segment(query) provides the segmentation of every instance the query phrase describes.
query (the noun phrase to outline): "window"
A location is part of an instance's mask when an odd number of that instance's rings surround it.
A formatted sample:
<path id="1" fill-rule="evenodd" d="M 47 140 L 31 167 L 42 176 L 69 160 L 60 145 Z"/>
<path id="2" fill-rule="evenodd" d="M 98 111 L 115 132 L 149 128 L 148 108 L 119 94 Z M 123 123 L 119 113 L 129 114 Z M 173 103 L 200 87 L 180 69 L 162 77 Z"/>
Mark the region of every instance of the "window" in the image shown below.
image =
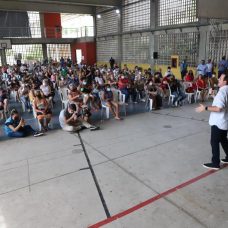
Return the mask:
<path id="1" fill-rule="evenodd" d="M 97 61 L 100 62 L 108 62 L 111 57 L 113 57 L 116 61 L 118 58 L 118 37 L 116 36 L 114 37 L 101 38 L 97 39 Z"/>
<path id="2" fill-rule="evenodd" d="M 29 21 L 29 25 L 31 33 L 32 38 L 40 38 L 41 36 L 40 18 L 40 16 L 39 12 L 30 11 L 26 12 L 28 13 Z"/>
<path id="3" fill-rule="evenodd" d="M 97 18 L 96 22 L 97 26 L 97 36 L 103 36 L 113 34 L 118 32 L 118 26 L 119 14 L 116 14 L 115 10 L 114 10 L 104 13 L 101 14 L 101 18 Z"/>
<path id="4" fill-rule="evenodd" d="M 6 55 L 7 63 L 11 65 L 15 64 L 17 59 L 21 59 L 21 61 L 27 63 L 31 61 L 33 62 L 36 61 L 41 61 L 43 58 L 42 45 L 40 44 L 33 44 L 31 45 L 12 45 L 12 49 L 6 49 Z"/>
<path id="5" fill-rule="evenodd" d="M 123 7 L 123 11 L 122 15 L 123 19 L 123 32 L 130 31 L 146 29 L 150 28 L 150 0 L 145 0 L 141 1 L 137 1 L 136 3 Z"/>
<path id="6" fill-rule="evenodd" d="M 221 30 L 214 33 L 211 31 L 209 35 L 209 58 L 210 58 L 216 63 L 217 63 L 221 60 L 222 56 L 228 56 L 228 30 Z"/>
<path id="7" fill-rule="evenodd" d="M 165 26 L 181 24 L 195 22 L 199 21 L 198 20 L 196 16 L 196 0 L 159 0 L 158 15 L 159 15 L 158 20 L 158 25 L 161 26 Z"/>
<path id="8" fill-rule="evenodd" d="M 187 59 L 188 65 L 191 66 L 196 66 L 198 60 L 199 38 L 199 34 L 196 32 L 192 32 L 188 33 L 178 33 L 159 35 L 155 36 L 155 39 L 157 39 L 158 49 L 158 64 L 163 65 L 170 65 L 171 63 L 171 55 L 178 55 L 180 60 Z"/>
<path id="9" fill-rule="evenodd" d="M 133 63 L 148 63 L 149 61 L 149 35 L 145 34 L 134 34 L 134 36 L 128 35 L 123 36 L 123 60 L 124 62 Z"/>
<path id="10" fill-rule="evenodd" d="M 73 14 L 65 13 L 61 13 L 61 17 L 62 33 L 62 37 L 65 38 L 73 38 L 89 36 L 94 36 L 94 27 L 93 16 L 89 15 Z"/>
<path id="11" fill-rule="evenodd" d="M 58 62 L 59 61 L 61 57 L 66 58 L 71 57 L 71 51 L 70 44 L 47 44 L 47 52 L 48 58 L 51 58 L 55 60 L 55 58 Z"/>

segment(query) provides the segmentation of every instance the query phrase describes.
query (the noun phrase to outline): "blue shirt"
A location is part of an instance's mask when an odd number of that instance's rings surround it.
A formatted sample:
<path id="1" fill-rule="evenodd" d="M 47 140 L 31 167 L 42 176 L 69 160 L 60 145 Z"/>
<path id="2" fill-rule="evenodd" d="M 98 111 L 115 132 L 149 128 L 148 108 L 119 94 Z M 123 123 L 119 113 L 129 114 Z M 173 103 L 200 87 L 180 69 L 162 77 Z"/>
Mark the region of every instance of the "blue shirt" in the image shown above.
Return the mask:
<path id="1" fill-rule="evenodd" d="M 218 65 L 218 71 L 223 72 L 225 71 L 228 66 L 227 65 L 227 61 L 225 60 L 221 60 Z"/>
<path id="2" fill-rule="evenodd" d="M 9 117 L 6 121 L 4 126 L 4 130 L 6 134 L 8 134 L 14 131 L 10 128 L 8 127 L 11 125 L 15 128 L 18 126 L 19 122 L 19 120 L 15 120 L 11 118 L 13 117 Z"/>
<path id="3" fill-rule="evenodd" d="M 207 65 L 205 64 L 199 64 L 197 68 L 198 76 L 200 74 L 204 76 L 206 75 L 207 69 Z"/>
<path id="4" fill-rule="evenodd" d="M 182 73 L 182 71 L 187 71 L 187 68 L 188 66 L 186 62 L 182 62 L 180 68 Z"/>

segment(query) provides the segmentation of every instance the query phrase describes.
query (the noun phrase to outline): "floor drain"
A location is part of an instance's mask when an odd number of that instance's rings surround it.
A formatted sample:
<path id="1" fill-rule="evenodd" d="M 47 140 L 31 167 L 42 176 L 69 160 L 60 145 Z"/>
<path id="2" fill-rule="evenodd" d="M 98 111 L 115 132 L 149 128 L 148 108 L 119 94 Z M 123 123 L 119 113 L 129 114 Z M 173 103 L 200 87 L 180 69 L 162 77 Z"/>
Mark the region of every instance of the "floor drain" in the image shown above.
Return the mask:
<path id="1" fill-rule="evenodd" d="M 162 127 L 167 128 L 172 128 L 172 126 L 170 125 L 165 125 Z"/>
<path id="2" fill-rule="evenodd" d="M 72 153 L 75 154 L 79 154 L 83 152 L 83 150 L 81 149 L 76 149 L 72 150 Z"/>

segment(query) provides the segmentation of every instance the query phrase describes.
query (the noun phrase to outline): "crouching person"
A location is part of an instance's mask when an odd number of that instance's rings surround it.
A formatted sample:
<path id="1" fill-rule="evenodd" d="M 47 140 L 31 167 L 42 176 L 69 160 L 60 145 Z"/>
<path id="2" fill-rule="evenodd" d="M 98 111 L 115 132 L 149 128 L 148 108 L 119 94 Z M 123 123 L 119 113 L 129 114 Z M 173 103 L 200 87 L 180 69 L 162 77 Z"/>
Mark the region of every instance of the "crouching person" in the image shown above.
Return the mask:
<path id="1" fill-rule="evenodd" d="M 88 122 L 88 117 L 83 118 L 83 116 L 79 113 L 75 104 L 68 104 L 68 107 L 64 110 L 61 111 L 59 116 L 59 120 L 61 128 L 65 131 L 72 132 L 78 131 L 84 128 L 90 129 L 91 131 L 100 129 L 99 128 L 99 127 L 92 125 Z"/>
<path id="2" fill-rule="evenodd" d="M 22 118 L 20 116 L 17 110 L 15 109 L 14 108 L 11 112 L 10 117 L 6 120 L 5 124 L 4 129 L 5 132 L 8 137 L 25 137 L 30 135 L 39 136 L 43 135 L 44 134 L 40 132 L 36 132 L 30 125 L 26 125 L 25 120 Z"/>

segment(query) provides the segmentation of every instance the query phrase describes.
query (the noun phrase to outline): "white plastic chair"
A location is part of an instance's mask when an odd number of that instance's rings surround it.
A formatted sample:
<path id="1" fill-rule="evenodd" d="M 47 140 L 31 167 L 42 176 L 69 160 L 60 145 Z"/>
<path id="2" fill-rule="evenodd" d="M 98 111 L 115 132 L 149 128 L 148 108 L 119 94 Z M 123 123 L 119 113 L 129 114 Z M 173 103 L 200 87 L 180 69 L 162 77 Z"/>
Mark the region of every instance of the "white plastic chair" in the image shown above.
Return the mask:
<path id="1" fill-rule="evenodd" d="M 38 119 L 37 118 L 37 117 L 34 105 L 32 104 L 33 115 L 36 120 L 37 120 L 38 130 L 41 131 L 42 129 L 42 127 Z"/>
<path id="2" fill-rule="evenodd" d="M 218 86 L 216 85 L 214 85 L 214 89 L 212 89 L 211 83 L 209 79 L 208 82 L 208 97 L 212 96 L 210 97 L 215 98 L 213 97 L 217 94 L 218 90 Z"/>
<path id="3" fill-rule="evenodd" d="M 201 95 L 201 91 L 200 91 L 197 83 L 196 82 L 197 91 L 196 89 L 195 98 L 195 103 L 199 100 Z"/>
<path id="4" fill-rule="evenodd" d="M 150 98 L 147 90 L 146 92 L 145 105 L 146 110 L 147 109 L 149 104 L 149 111 L 152 111 L 153 107 L 153 99 Z"/>
<path id="5" fill-rule="evenodd" d="M 175 97 L 176 96 L 172 95 L 170 86 L 171 85 L 167 84 L 168 85 L 169 93 L 169 100 L 168 102 L 169 106 L 171 102 L 172 103 L 172 105 Z"/>
<path id="6" fill-rule="evenodd" d="M 17 92 L 15 90 L 11 90 L 10 93 L 10 97 L 12 97 L 16 103 L 17 101 Z"/>
<path id="7" fill-rule="evenodd" d="M 201 92 L 203 91 L 200 91 L 198 86 L 196 82 L 197 89 L 195 97 L 195 103 L 200 99 L 201 95 Z M 208 90 L 207 94 L 206 95 L 205 99 L 208 100 L 209 95 L 209 91 L 208 88 L 203 89 L 206 90 Z"/>
<path id="8" fill-rule="evenodd" d="M 149 104 L 149 111 L 152 111 L 153 109 L 153 99 L 149 98 L 150 99 L 146 100 L 146 106 L 145 107 L 147 108 Z"/>
<path id="9" fill-rule="evenodd" d="M 49 97 L 47 100 L 49 104 L 49 106 L 52 110 L 54 108 L 53 99 L 53 97 Z"/>
<path id="10" fill-rule="evenodd" d="M 110 115 L 110 110 L 108 106 L 103 103 L 105 102 L 102 102 L 101 93 L 101 92 L 99 92 L 99 97 L 101 101 L 101 107 L 102 105 L 101 114 L 101 120 L 103 120 L 103 110 L 105 110 L 106 114 L 106 118 L 109 119 Z"/>
<path id="11" fill-rule="evenodd" d="M 69 101 L 68 98 L 68 89 L 66 88 L 59 88 L 59 93 L 62 104 L 62 109 L 68 108 L 67 107 L 67 105 Z"/>
<path id="12" fill-rule="evenodd" d="M 122 106 L 125 114 L 126 117 L 126 104 L 127 106 L 126 101 L 126 95 L 121 92 L 120 90 L 116 90 L 116 91 L 118 94 L 118 104 L 119 104 L 121 108 Z"/>
<path id="13" fill-rule="evenodd" d="M 22 111 L 25 112 L 26 110 L 24 102 L 21 102 L 22 107 Z"/>
<path id="14" fill-rule="evenodd" d="M 0 116 L 1 118 L 0 119 L 7 119 L 7 118 L 6 114 L 4 110 L 0 110 Z"/>
<path id="15" fill-rule="evenodd" d="M 187 101 L 188 99 L 189 104 L 191 104 L 192 97 L 196 98 L 195 97 L 195 93 L 190 93 L 185 91 L 193 84 L 190 82 L 183 82 L 184 91 L 187 96 Z"/>

